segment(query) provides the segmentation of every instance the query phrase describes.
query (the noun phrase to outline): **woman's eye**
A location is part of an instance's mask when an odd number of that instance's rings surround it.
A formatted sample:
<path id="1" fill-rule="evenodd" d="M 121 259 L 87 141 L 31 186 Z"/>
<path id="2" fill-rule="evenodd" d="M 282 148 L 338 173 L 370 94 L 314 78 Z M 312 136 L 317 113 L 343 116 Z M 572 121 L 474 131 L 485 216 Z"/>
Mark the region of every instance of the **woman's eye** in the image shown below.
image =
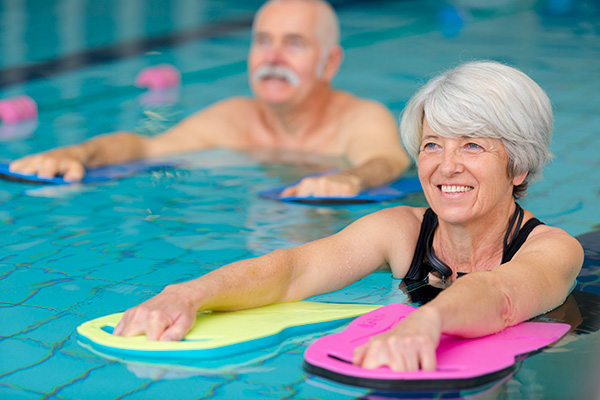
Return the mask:
<path id="1" fill-rule="evenodd" d="M 479 144 L 475 143 L 467 143 L 465 146 L 466 149 L 469 150 L 476 151 L 483 150 L 483 149 Z"/>
<path id="2" fill-rule="evenodd" d="M 425 143 L 422 147 L 423 150 L 434 150 L 439 147 L 438 146 L 437 144 L 432 142 L 427 142 L 429 143 Z"/>

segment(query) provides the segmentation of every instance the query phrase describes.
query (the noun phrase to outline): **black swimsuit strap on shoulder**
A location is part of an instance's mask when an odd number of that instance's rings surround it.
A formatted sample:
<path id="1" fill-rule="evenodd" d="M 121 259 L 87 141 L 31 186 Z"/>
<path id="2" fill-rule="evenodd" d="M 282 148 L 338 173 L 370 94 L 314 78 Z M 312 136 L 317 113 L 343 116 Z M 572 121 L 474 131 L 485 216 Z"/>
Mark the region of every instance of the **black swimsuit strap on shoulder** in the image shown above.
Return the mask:
<path id="1" fill-rule="evenodd" d="M 429 232 L 429 236 L 427 240 L 426 251 L 426 261 L 431 268 L 439 273 L 441 277 L 443 283 L 445 284 L 445 279 L 451 276 L 453 272 L 451 268 L 444 262 L 436 256 L 433 247 L 433 238 L 435 230 L 435 226 L 434 229 Z M 436 226 L 437 224 L 437 218 L 436 220 Z"/>
<path id="2" fill-rule="evenodd" d="M 544 223 L 536 218 L 532 218 L 527 221 L 519 231 L 517 235 L 513 237 L 506 247 L 504 249 L 501 263 L 503 264 L 511 260 L 527 239 L 529 235 L 533 230 L 536 227 L 540 225 L 544 225 Z"/>
<path id="3" fill-rule="evenodd" d="M 445 263 L 436 256 L 432 246 L 433 242 L 433 236 L 438 223 L 438 219 L 436 214 L 431 209 L 427 209 L 424 215 L 418 240 L 414 255 L 409 269 L 404 279 L 410 281 L 419 281 L 423 280 L 428 276 L 429 270 L 437 271 L 441 276 L 443 282 L 446 278 L 452 276 L 452 269 Z M 535 218 L 529 220 L 519 229 L 523 220 L 524 210 L 516 203 L 516 208 L 504 238 L 503 244 L 502 263 L 509 262 L 526 240 L 528 236 L 535 227 L 544 223 Z"/>
<path id="4" fill-rule="evenodd" d="M 425 212 L 423 218 L 417 243 L 412 261 L 408 271 L 403 280 L 415 282 L 424 280 L 427 276 L 428 272 L 423 266 L 423 262 L 425 258 L 425 252 L 427 247 L 427 240 L 431 232 L 434 232 L 438 220 L 437 216 L 429 207 Z"/>
<path id="5" fill-rule="evenodd" d="M 503 244 L 503 258 L 510 244 L 513 242 L 519 231 L 519 227 L 521 226 L 523 218 L 524 212 L 518 203 L 515 203 L 516 207 L 515 211 L 513 215 L 507 231 L 504 237 Z M 513 230 L 512 235 L 510 234 Z"/>

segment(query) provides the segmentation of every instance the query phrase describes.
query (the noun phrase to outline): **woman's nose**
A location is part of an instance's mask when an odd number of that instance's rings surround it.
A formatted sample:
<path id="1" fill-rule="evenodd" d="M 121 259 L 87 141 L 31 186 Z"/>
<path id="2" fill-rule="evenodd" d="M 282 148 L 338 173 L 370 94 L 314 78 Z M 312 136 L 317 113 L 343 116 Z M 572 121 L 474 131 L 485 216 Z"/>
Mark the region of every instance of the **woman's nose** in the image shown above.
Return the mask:
<path id="1" fill-rule="evenodd" d="M 441 172 L 446 176 L 450 176 L 454 175 L 463 171 L 464 169 L 461 158 L 455 151 L 449 150 L 444 150 L 442 153 L 442 157 L 440 167 Z"/>

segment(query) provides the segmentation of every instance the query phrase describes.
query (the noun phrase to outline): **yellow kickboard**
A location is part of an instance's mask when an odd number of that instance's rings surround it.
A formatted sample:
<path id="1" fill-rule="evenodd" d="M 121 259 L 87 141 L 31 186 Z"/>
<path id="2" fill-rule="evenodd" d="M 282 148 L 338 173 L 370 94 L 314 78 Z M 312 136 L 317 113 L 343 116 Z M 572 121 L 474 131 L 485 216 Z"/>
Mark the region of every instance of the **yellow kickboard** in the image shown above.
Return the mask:
<path id="1" fill-rule="evenodd" d="M 377 305 L 325 303 L 298 301 L 270 305 L 251 309 L 227 312 L 209 312 L 199 313 L 195 325 L 182 341 L 148 341 L 144 335 L 132 337 L 115 336 L 111 332 L 121 319 L 124 313 L 112 314 L 83 323 L 77 329 L 82 341 L 103 352 L 132 356 L 151 357 L 179 357 L 200 359 L 225 357 L 274 345 L 292 336 L 312 333 L 329 330 L 340 326 L 358 316 L 381 307 Z"/>

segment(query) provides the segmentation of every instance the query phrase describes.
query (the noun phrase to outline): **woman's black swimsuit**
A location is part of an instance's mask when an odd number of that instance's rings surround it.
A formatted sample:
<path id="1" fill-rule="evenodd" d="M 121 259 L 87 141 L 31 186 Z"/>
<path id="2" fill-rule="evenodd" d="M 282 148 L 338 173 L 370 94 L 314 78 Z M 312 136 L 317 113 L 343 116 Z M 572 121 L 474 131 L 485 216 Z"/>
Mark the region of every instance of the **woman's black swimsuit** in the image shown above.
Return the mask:
<path id="1" fill-rule="evenodd" d="M 432 248 L 433 234 L 438 223 L 438 217 L 431 209 L 427 209 L 424 215 L 417 244 L 411 265 L 403 280 L 411 282 L 422 281 L 428 277 L 428 273 L 433 270 L 438 271 L 441 275 L 443 279 L 452 275 L 452 271 L 450 267 L 436 257 Z M 509 241 L 509 235 L 515 225 L 520 226 L 522 221 L 523 211 L 518 204 L 505 237 L 502 258 L 502 264 L 510 261 L 526 240 L 528 236 L 534 228 L 544 223 L 534 218 L 527 221 L 519 231 L 515 230 Z"/>

